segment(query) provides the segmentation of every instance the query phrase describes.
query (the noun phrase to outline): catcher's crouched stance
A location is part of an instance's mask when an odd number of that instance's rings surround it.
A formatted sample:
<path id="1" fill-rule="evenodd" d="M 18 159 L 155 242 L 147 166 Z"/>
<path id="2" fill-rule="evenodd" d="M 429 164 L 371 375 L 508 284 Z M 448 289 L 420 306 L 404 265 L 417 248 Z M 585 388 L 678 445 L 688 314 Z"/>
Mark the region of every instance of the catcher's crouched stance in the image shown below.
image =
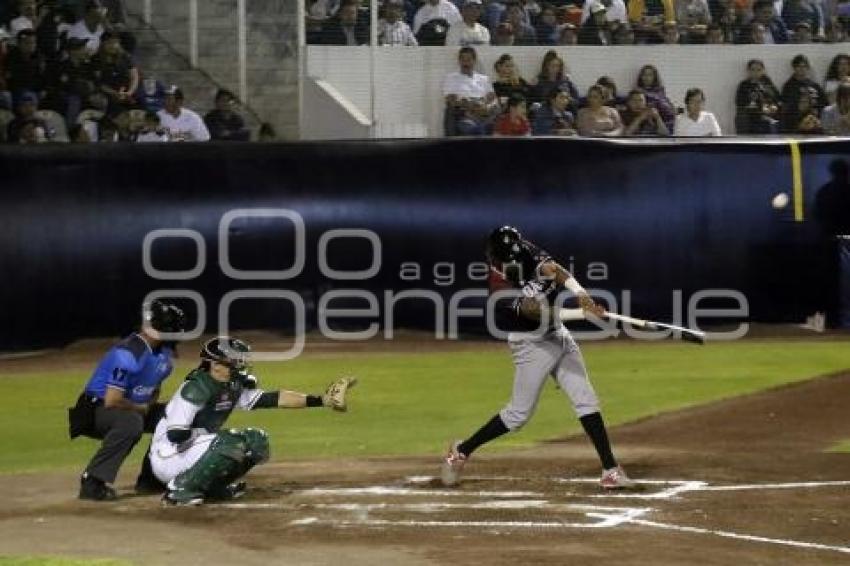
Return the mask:
<path id="1" fill-rule="evenodd" d="M 284 390 L 270 392 L 250 388 L 251 377 L 248 362 L 250 347 L 244 342 L 235 338 L 219 337 L 205 343 L 201 352 L 201 365 L 191 372 L 165 408 L 165 415 L 157 424 L 151 449 L 152 472 L 169 488 L 163 499 L 164 503 L 174 505 L 197 505 L 209 500 L 233 499 L 245 493 L 245 482 L 236 482 L 253 467 L 269 459 L 269 443 L 266 433 L 259 429 L 221 429 L 233 409 L 329 407 L 341 411 L 346 411 L 346 393 L 357 381 L 352 378 L 341 378 L 332 383 L 323 395 L 310 395 Z"/>

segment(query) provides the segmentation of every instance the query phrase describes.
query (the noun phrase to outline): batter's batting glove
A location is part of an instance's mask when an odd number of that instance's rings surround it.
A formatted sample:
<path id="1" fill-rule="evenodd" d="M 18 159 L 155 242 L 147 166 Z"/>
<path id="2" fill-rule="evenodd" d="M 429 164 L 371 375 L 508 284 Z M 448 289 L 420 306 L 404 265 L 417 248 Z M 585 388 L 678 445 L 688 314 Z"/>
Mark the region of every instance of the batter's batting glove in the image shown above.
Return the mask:
<path id="1" fill-rule="evenodd" d="M 357 384 L 357 379 L 353 377 L 342 377 L 329 384 L 325 392 L 322 396 L 322 402 L 325 407 L 329 407 L 334 410 L 343 412 L 347 411 L 347 402 L 346 397 L 348 389 L 353 387 Z"/>

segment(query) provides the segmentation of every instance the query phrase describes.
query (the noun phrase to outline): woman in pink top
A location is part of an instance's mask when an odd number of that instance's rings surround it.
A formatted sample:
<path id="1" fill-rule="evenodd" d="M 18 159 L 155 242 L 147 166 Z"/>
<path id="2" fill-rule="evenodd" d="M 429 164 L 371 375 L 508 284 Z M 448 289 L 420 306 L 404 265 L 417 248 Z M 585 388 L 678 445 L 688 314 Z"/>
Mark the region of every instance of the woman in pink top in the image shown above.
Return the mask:
<path id="1" fill-rule="evenodd" d="M 618 111 L 604 104 L 605 98 L 601 85 L 593 85 L 588 89 L 587 100 L 588 106 L 579 110 L 577 120 L 578 133 L 582 136 L 604 136 L 609 137 L 622 135 L 622 123 Z"/>

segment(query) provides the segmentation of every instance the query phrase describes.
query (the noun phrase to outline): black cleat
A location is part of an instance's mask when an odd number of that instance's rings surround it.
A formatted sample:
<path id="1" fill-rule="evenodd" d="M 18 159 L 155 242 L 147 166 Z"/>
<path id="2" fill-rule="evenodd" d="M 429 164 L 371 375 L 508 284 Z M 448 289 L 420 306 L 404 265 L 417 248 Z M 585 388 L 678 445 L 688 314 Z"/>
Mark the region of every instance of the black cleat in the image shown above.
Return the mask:
<path id="1" fill-rule="evenodd" d="M 163 483 L 154 477 L 144 477 L 140 474 L 135 484 L 135 492 L 140 495 L 144 495 L 161 494 L 165 492 L 167 488 L 166 484 Z"/>
<path id="2" fill-rule="evenodd" d="M 101 480 L 90 475 L 87 472 L 82 475 L 80 489 L 78 499 L 97 501 L 115 501 L 118 497 L 116 491 L 110 486 Z"/>

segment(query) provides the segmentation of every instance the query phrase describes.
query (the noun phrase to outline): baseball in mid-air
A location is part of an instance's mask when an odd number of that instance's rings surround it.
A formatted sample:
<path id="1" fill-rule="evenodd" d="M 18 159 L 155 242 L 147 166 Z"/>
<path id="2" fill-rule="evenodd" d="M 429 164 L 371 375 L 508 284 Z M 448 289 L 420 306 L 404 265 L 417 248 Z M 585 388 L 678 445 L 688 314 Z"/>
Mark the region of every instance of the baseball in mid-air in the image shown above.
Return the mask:
<path id="1" fill-rule="evenodd" d="M 777 210 L 784 209 L 788 204 L 790 199 L 788 194 L 784 192 L 776 193 L 771 202 L 772 207 Z"/>

